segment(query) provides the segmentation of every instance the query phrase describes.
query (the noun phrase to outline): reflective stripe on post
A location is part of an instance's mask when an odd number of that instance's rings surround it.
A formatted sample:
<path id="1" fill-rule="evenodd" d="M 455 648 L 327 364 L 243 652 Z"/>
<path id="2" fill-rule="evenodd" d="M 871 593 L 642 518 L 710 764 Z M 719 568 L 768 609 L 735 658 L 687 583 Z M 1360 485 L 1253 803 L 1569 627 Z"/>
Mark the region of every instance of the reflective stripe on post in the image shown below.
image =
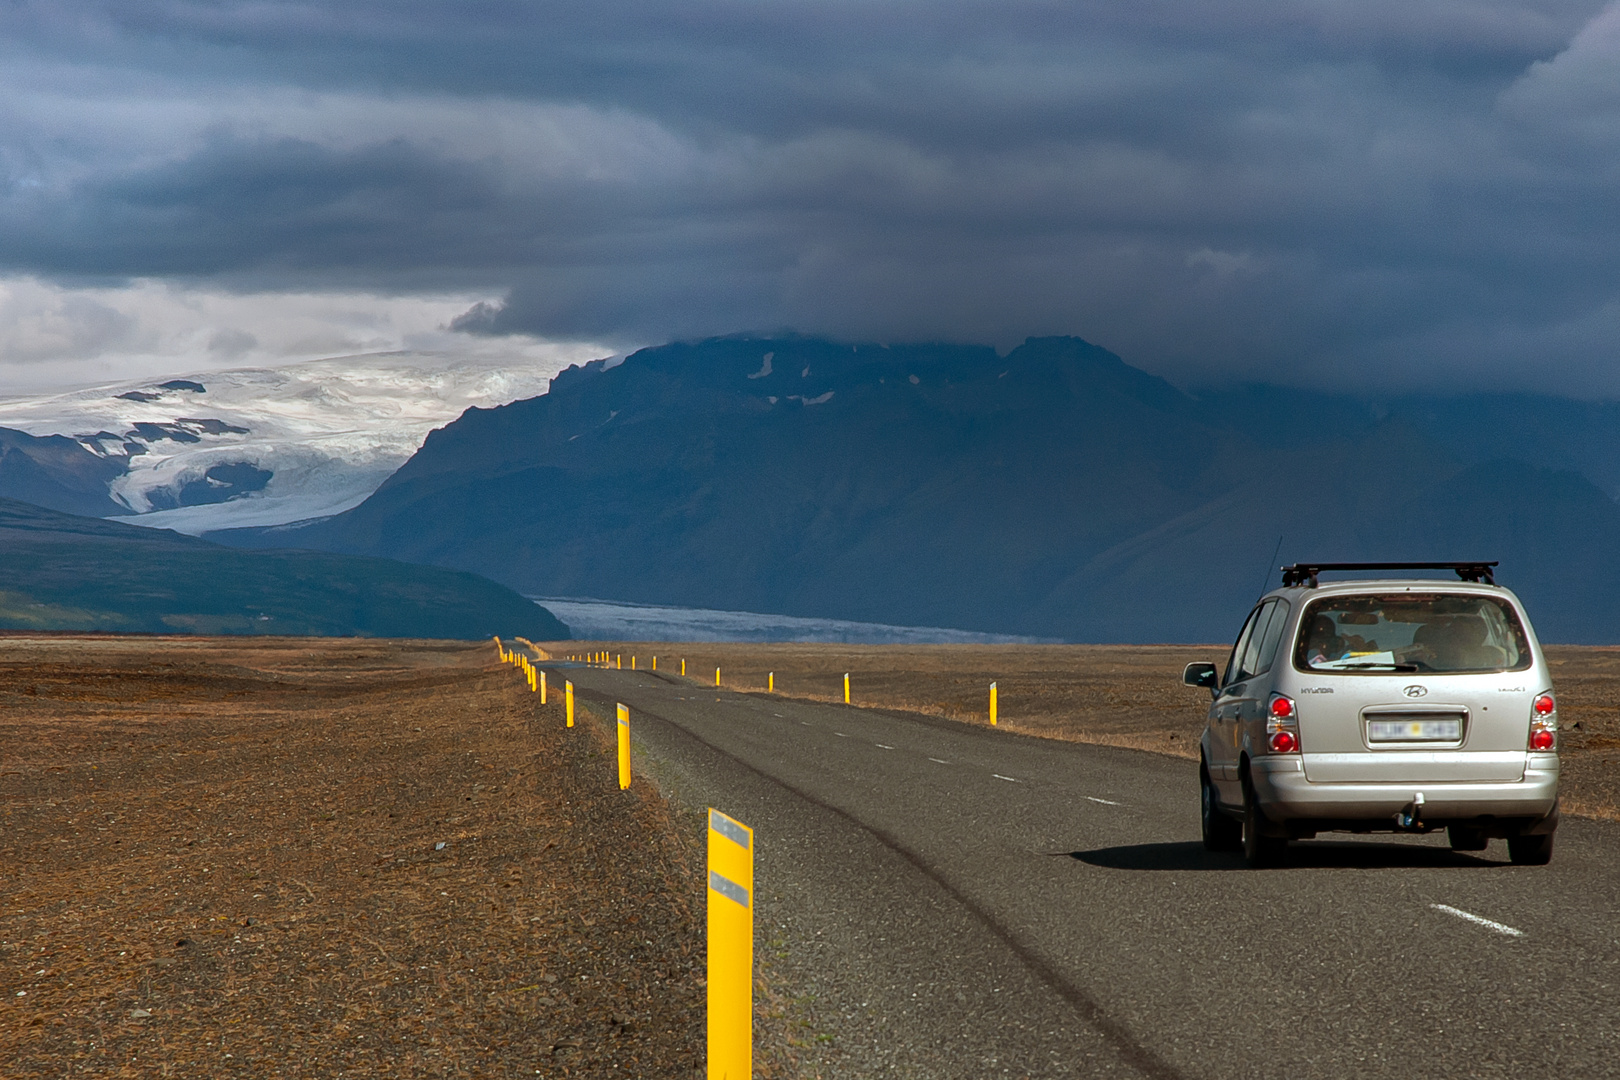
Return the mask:
<path id="1" fill-rule="evenodd" d="M 709 812 L 708 844 L 707 937 L 707 1075 L 710 1080 L 746 1080 L 751 1077 L 754 857 L 752 829 L 713 808 Z"/>
<path id="2" fill-rule="evenodd" d="M 619 783 L 621 790 L 630 788 L 631 782 L 630 739 L 630 720 L 628 707 L 621 703 L 617 705 L 618 761 Z"/>

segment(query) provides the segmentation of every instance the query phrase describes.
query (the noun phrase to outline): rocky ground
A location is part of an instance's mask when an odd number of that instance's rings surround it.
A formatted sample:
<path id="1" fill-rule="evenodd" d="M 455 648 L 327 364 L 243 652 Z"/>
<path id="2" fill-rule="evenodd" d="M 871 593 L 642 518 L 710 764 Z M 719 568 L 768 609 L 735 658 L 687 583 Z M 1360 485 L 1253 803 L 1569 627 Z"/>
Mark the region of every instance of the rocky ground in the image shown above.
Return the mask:
<path id="1" fill-rule="evenodd" d="M 495 664 L 494 647 L 453 643 L 291 639 L 11 638 L 0 641 L 0 1071 L 7 1076 L 691 1076 L 699 1063 L 704 1015 L 701 848 L 647 785 L 619 792 L 611 746 L 594 723 L 566 732 L 557 703 L 541 708 L 513 669 Z"/>

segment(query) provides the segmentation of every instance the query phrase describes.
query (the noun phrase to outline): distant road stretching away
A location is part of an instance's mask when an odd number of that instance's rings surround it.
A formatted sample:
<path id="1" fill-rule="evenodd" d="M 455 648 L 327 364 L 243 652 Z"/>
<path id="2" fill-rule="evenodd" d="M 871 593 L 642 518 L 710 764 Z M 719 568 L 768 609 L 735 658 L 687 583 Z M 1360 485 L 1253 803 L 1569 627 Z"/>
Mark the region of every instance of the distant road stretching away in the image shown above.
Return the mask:
<path id="1" fill-rule="evenodd" d="M 753 826 L 758 838 L 756 951 L 769 955 L 827 1032 L 826 1075 L 1255 1077 L 1620 1076 L 1620 826 L 1565 817 L 1551 867 L 1509 867 L 1501 840 L 1482 857 L 1450 852 L 1442 838 L 1331 838 L 1295 845 L 1287 868 L 1251 872 L 1235 857 L 1206 855 L 1199 844 L 1196 771 L 1192 763 L 1123 750 L 1047 741 L 943 721 L 687 685 L 662 673 L 573 669 L 567 675 L 602 714 L 617 700 L 631 706 L 635 764 L 686 806 L 715 805 Z"/>

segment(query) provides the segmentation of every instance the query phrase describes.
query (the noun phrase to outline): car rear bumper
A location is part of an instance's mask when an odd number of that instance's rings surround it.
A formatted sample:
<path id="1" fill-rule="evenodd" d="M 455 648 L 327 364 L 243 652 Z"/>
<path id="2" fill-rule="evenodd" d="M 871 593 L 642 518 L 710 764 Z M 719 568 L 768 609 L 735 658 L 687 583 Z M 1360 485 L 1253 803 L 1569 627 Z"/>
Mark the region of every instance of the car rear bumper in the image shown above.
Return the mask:
<path id="1" fill-rule="evenodd" d="M 1428 824 L 1489 819 L 1537 820 L 1551 815 L 1557 801 L 1559 770 L 1557 754 L 1529 754 L 1522 779 L 1510 782 L 1487 781 L 1436 783 L 1405 781 L 1398 783 L 1341 782 L 1325 783 L 1307 781 L 1298 757 L 1278 755 L 1253 759 L 1249 774 L 1261 808 L 1272 822 L 1390 822 L 1413 807 L 1417 795 L 1423 795 L 1420 818 Z"/>

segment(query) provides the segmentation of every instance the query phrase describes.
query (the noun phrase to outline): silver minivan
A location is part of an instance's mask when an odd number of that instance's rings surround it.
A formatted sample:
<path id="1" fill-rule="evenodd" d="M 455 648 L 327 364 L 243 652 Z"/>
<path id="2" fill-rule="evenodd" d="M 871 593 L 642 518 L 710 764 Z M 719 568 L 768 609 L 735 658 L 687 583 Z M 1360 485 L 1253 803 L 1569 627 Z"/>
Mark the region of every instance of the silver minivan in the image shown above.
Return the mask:
<path id="1" fill-rule="evenodd" d="M 1276 862 L 1289 842 L 1327 831 L 1426 833 L 1443 827 L 1454 850 L 1483 851 L 1491 838 L 1505 838 L 1514 864 L 1545 864 L 1550 860 L 1558 817 L 1557 707 L 1548 667 L 1522 605 L 1512 592 L 1494 584 L 1494 563 L 1324 563 L 1284 567 L 1283 586 L 1263 596 L 1247 618 L 1223 673 L 1210 663 L 1188 664 L 1183 682 L 1210 689 L 1213 697 L 1201 743 L 1202 841 L 1209 850 L 1240 850 L 1254 867 Z M 1323 571 L 1455 571 L 1456 580 L 1397 579 L 1317 581 Z"/>

